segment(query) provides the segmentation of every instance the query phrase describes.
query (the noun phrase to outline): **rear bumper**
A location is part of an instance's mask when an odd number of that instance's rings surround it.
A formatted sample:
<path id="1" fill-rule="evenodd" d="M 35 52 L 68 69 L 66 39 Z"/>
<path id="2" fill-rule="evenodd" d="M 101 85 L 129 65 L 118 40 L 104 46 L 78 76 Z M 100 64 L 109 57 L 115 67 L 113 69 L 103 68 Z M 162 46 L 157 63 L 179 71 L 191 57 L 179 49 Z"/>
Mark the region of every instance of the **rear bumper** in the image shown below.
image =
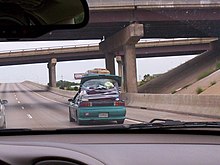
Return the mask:
<path id="1" fill-rule="evenodd" d="M 114 107 L 116 106 L 108 106 L 104 107 L 91 107 L 79 108 L 77 112 L 78 118 L 78 120 L 83 121 L 111 121 L 124 120 L 126 115 L 126 108 L 122 106 Z M 108 117 L 102 117 L 98 116 L 102 113 L 108 114 Z M 90 115 L 85 115 L 86 113 Z"/>

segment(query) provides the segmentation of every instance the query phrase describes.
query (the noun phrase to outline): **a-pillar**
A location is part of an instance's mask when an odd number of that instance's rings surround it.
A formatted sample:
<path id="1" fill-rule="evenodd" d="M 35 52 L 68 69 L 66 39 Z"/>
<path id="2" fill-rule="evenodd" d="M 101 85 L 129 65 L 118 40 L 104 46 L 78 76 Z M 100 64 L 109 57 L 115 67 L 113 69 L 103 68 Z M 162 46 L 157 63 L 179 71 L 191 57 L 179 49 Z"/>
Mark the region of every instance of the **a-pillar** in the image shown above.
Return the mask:
<path id="1" fill-rule="evenodd" d="M 105 53 L 105 58 L 106 70 L 107 68 L 110 72 L 110 73 L 114 75 L 115 73 L 115 67 L 114 54 L 112 53 Z"/>
<path id="2" fill-rule="evenodd" d="M 56 87 L 56 66 L 55 68 L 57 61 L 57 59 L 56 58 L 52 58 L 49 62 L 47 66 L 48 66 L 49 74 L 49 86 L 52 87 Z"/>

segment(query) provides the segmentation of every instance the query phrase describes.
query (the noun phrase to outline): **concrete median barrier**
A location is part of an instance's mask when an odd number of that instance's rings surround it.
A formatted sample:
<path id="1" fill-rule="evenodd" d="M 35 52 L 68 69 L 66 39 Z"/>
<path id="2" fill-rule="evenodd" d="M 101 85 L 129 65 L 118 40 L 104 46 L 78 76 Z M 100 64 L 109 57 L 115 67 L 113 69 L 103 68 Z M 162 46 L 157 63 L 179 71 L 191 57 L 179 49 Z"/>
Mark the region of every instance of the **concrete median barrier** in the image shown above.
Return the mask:
<path id="1" fill-rule="evenodd" d="M 61 95 L 68 98 L 71 98 L 78 92 L 74 91 L 69 91 L 56 88 L 47 86 L 45 85 L 40 84 L 29 81 L 25 81 L 24 83 L 23 81 L 23 84 L 36 86 L 37 87 L 41 89 L 49 91 L 56 94 Z"/>
<path id="2" fill-rule="evenodd" d="M 204 117 L 220 118 L 220 96 L 218 95 L 183 95 L 161 94 L 144 94 L 124 93 L 120 96 L 125 100 L 127 106 L 148 109 L 164 111 L 168 112 L 184 114 L 193 115 Z"/>

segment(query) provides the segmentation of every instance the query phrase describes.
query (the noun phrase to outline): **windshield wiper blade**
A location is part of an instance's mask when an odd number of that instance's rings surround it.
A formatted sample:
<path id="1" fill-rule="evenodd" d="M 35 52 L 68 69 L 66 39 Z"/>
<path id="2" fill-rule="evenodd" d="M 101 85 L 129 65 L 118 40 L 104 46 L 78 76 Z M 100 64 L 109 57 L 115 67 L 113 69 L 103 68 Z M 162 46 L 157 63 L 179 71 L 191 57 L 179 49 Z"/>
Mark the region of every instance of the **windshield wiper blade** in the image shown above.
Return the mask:
<path id="1" fill-rule="evenodd" d="M 133 124 L 129 126 L 129 129 L 170 129 L 175 128 L 173 129 L 180 128 L 220 128 L 220 122 L 187 122 L 178 120 L 166 119 L 154 119 L 149 122 L 145 122 L 138 124 Z"/>
<path id="2" fill-rule="evenodd" d="M 1 134 L 10 133 L 16 133 L 14 134 L 18 133 L 21 133 L 33 131 L 32 129 L 24 128 L 17 128 L 19 129 L 15 128 L 10 128 L 12 129 L 5 128 L 7 129 L 0 129 L 0 137 L 1 135 Z"/>
<path id="3" fill-rule="evenodd" d="M 171 125 L 184 124 L 185 122 L 178 120 L 167 119 L 163 119 L 155 118 L 156 119 L 152 119 L 149 123 L 154 124 Z"/>

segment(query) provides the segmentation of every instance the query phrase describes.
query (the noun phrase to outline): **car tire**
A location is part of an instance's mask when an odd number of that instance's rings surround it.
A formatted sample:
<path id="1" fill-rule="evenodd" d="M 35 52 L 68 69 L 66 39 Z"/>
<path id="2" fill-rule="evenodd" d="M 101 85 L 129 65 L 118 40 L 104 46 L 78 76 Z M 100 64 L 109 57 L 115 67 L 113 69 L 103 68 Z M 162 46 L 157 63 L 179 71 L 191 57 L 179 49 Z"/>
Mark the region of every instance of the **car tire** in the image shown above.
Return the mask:
<path id="1" fill-rule="evenodd" d="M 77 123 L 78 125 L 82 125 L 82 121 L 78 120 L 77 119 Z"/>
<path id="2" fill-rule="evenodd" d="M 70 108 L 69 110 L 69 120 L 70 122 L 74 122 L 75 121 L 73 117 L 72 119 Z"/>
<path id="3" fill-rule="evenodd" d="M 80 120 L 76 119 L 78 120 L 76 121 L 78 125 L 84 125 L 85 123 L 85 121 Z"/>
<path id="4" fill-rule="evenodd" d="M 77 116 L 76 119 L 77 117 L 76 122 L 78 125 L 82 125 L 85 124 L 85 121 L 79 120 Z"/>
<path id="5" fill-rule="evenodd" d="M 124 123 L 124 119 L 122 120 L 117 120 L 117 124 L 123 124 Z"/>

